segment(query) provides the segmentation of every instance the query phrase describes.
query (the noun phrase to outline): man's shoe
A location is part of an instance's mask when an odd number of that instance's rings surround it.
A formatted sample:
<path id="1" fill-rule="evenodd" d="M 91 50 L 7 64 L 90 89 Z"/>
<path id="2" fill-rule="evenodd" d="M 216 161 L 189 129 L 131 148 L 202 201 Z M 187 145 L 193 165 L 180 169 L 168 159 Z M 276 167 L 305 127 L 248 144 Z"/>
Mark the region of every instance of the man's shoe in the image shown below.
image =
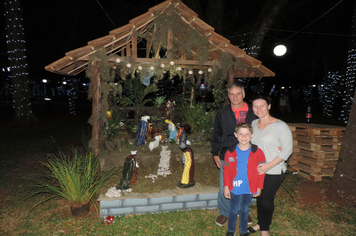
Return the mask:
<path id="1" fill-rule="evenodd" d="M 227 231 L 226 236 L 234 236 L 236 235 L 232 232 L 228 232 Z"/>
<path id="2" fill-rule="evenodd" d="M 240 236 L 249 236 L 249 233 L 247 232 L 245 233 L 240 233 Z"/>
<path id="3" fill-rule="evenodd" d="M 226 222 L 228 218 L 223 215 L 220 215 L 220 216 L 216 218 L 215 223 L 220 226 L 223 226 Z"/>
<path id="4" fill-rule="evenodd" d="M 248 216 L 248 225 L 251 225 L 253 222 L 249 214 Z"/>

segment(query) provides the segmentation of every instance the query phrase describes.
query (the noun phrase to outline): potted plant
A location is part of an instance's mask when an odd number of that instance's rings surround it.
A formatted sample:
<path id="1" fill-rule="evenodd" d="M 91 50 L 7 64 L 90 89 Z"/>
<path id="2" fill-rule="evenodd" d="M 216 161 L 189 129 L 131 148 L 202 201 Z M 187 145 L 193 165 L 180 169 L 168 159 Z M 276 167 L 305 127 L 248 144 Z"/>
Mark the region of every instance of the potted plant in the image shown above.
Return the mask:
<path id="1" fill-rule="evenodd" d="M 99 173 L 101 158 L 92 154 L 90 151 L 83 154 L 74 149 L 73 151 L 73 155 L 66 155 L 61 153 L 59 157 L 54 156 L 46 161 L 42 163 L 44 167 L 40 174 L 41 178 L 32 180 L 31 188 L 32 190 L 30 194 L 27 198 L 40 194 L 49 194 L 50 196 L 39 202 L 34 207 L 44 202 L 56 197 L 63 198 L 69 201 L 71 211 L 73 216 L 78 216 L 85 217 L 89 212 L 90 202 L 94 202 L 93 197 L 103 185 L 118 169 L 113 169 L 103 174 Z"/>

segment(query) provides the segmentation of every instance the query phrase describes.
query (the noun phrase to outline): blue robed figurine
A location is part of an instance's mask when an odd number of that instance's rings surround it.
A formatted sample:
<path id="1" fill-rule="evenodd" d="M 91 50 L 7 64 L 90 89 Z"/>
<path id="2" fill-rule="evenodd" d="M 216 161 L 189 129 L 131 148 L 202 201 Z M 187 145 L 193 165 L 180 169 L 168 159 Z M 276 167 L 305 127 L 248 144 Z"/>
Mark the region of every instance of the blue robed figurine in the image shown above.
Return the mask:
<path id="1" fill-rule="evenodd" d="M 177 130 L 173 122 L 167 119 L 166 118 L 165 123 L 168 123 L 169 139 L 170 142 L 172 139 L 176 141 L 174 142 L 177 142 Z"/>
<path id="2" fill-rule="evenodd" d="M 148 116 L 143 116 L 140 121 L 138 125 L 137 126 L 136 144 L 136 146 L 140 146 L 145 144 L 145 140 L 148 127 L 148 120 L 151 118 Z"/>

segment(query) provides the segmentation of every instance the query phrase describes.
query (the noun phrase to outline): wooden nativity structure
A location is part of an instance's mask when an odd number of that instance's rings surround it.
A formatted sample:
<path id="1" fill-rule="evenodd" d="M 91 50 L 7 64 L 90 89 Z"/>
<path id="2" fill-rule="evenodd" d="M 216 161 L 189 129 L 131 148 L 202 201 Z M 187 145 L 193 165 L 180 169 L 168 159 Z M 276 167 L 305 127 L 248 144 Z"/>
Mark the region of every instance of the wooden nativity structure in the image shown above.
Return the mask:
<path id="1" fill-rule="evenodd" d="M 106 114 L 107 108 L 105 104 L 108 90 L 119 92 L 120 88 L 116 88 L 113 82 L 117 76 L 123 79 L 129 75 L 143 79 L 147 74 L 159 80 L 167 72 L 172 76 L 179 76 L 192 79 L 202 77 L 211 83 L 227 79 L 227 85 L 232 84 L 235 78 L 254 77 L 271 77 L 275 75 L 272 71 L 267 68 L 258 60 L 248 55 L 241 49 L 231 44 L 229 40 L 214 32 L 214 28 L 199 19 L 197 14 L 179 0 L 167 0 L 149 9 L 146 13 L 131 20 L 126 25 L 110 31 L 108 35 L 88 42 L 86 46 L 67 52 L 64 57 L 45 67 L 47 71 L 68 76 L 74 76 L 86 70 L 87 76 L 91 78 L 92 94 L 92 147 L 95 154 L 99 152 L 100 119 Z"/>

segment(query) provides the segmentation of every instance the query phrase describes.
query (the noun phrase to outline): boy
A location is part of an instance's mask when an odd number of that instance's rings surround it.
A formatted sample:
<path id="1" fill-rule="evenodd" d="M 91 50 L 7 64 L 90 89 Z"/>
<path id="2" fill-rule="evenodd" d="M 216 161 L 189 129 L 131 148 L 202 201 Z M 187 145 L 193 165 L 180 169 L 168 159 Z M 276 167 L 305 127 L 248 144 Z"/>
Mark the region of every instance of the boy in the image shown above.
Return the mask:
<path id="1" fill-rule="evenodd" d="M 235 235 L 237 218 L 238 214 L 240 217 L 240 235 L 244 236 L 249 235 L 247 229 L 249 209 L 249 205 L 251 202 L 252 197 L 257 197 L 260 195 L 263 188 L 264 174 L 258 175 L 257 166 L 262 163 L 265 163 L 265 156 L 261 149 L 254 145 L 250 142 L 253 135 L 252 125 L 245 123 L 241 123 L 236 126 L 234 134 L 238 141 L 238 144 L 230 147 L 226 152 L 223 166 L 224 194 L 225 198 L 231 199 L 231 202 L 229 215 L 228 230 L 226 236 Z"/>

